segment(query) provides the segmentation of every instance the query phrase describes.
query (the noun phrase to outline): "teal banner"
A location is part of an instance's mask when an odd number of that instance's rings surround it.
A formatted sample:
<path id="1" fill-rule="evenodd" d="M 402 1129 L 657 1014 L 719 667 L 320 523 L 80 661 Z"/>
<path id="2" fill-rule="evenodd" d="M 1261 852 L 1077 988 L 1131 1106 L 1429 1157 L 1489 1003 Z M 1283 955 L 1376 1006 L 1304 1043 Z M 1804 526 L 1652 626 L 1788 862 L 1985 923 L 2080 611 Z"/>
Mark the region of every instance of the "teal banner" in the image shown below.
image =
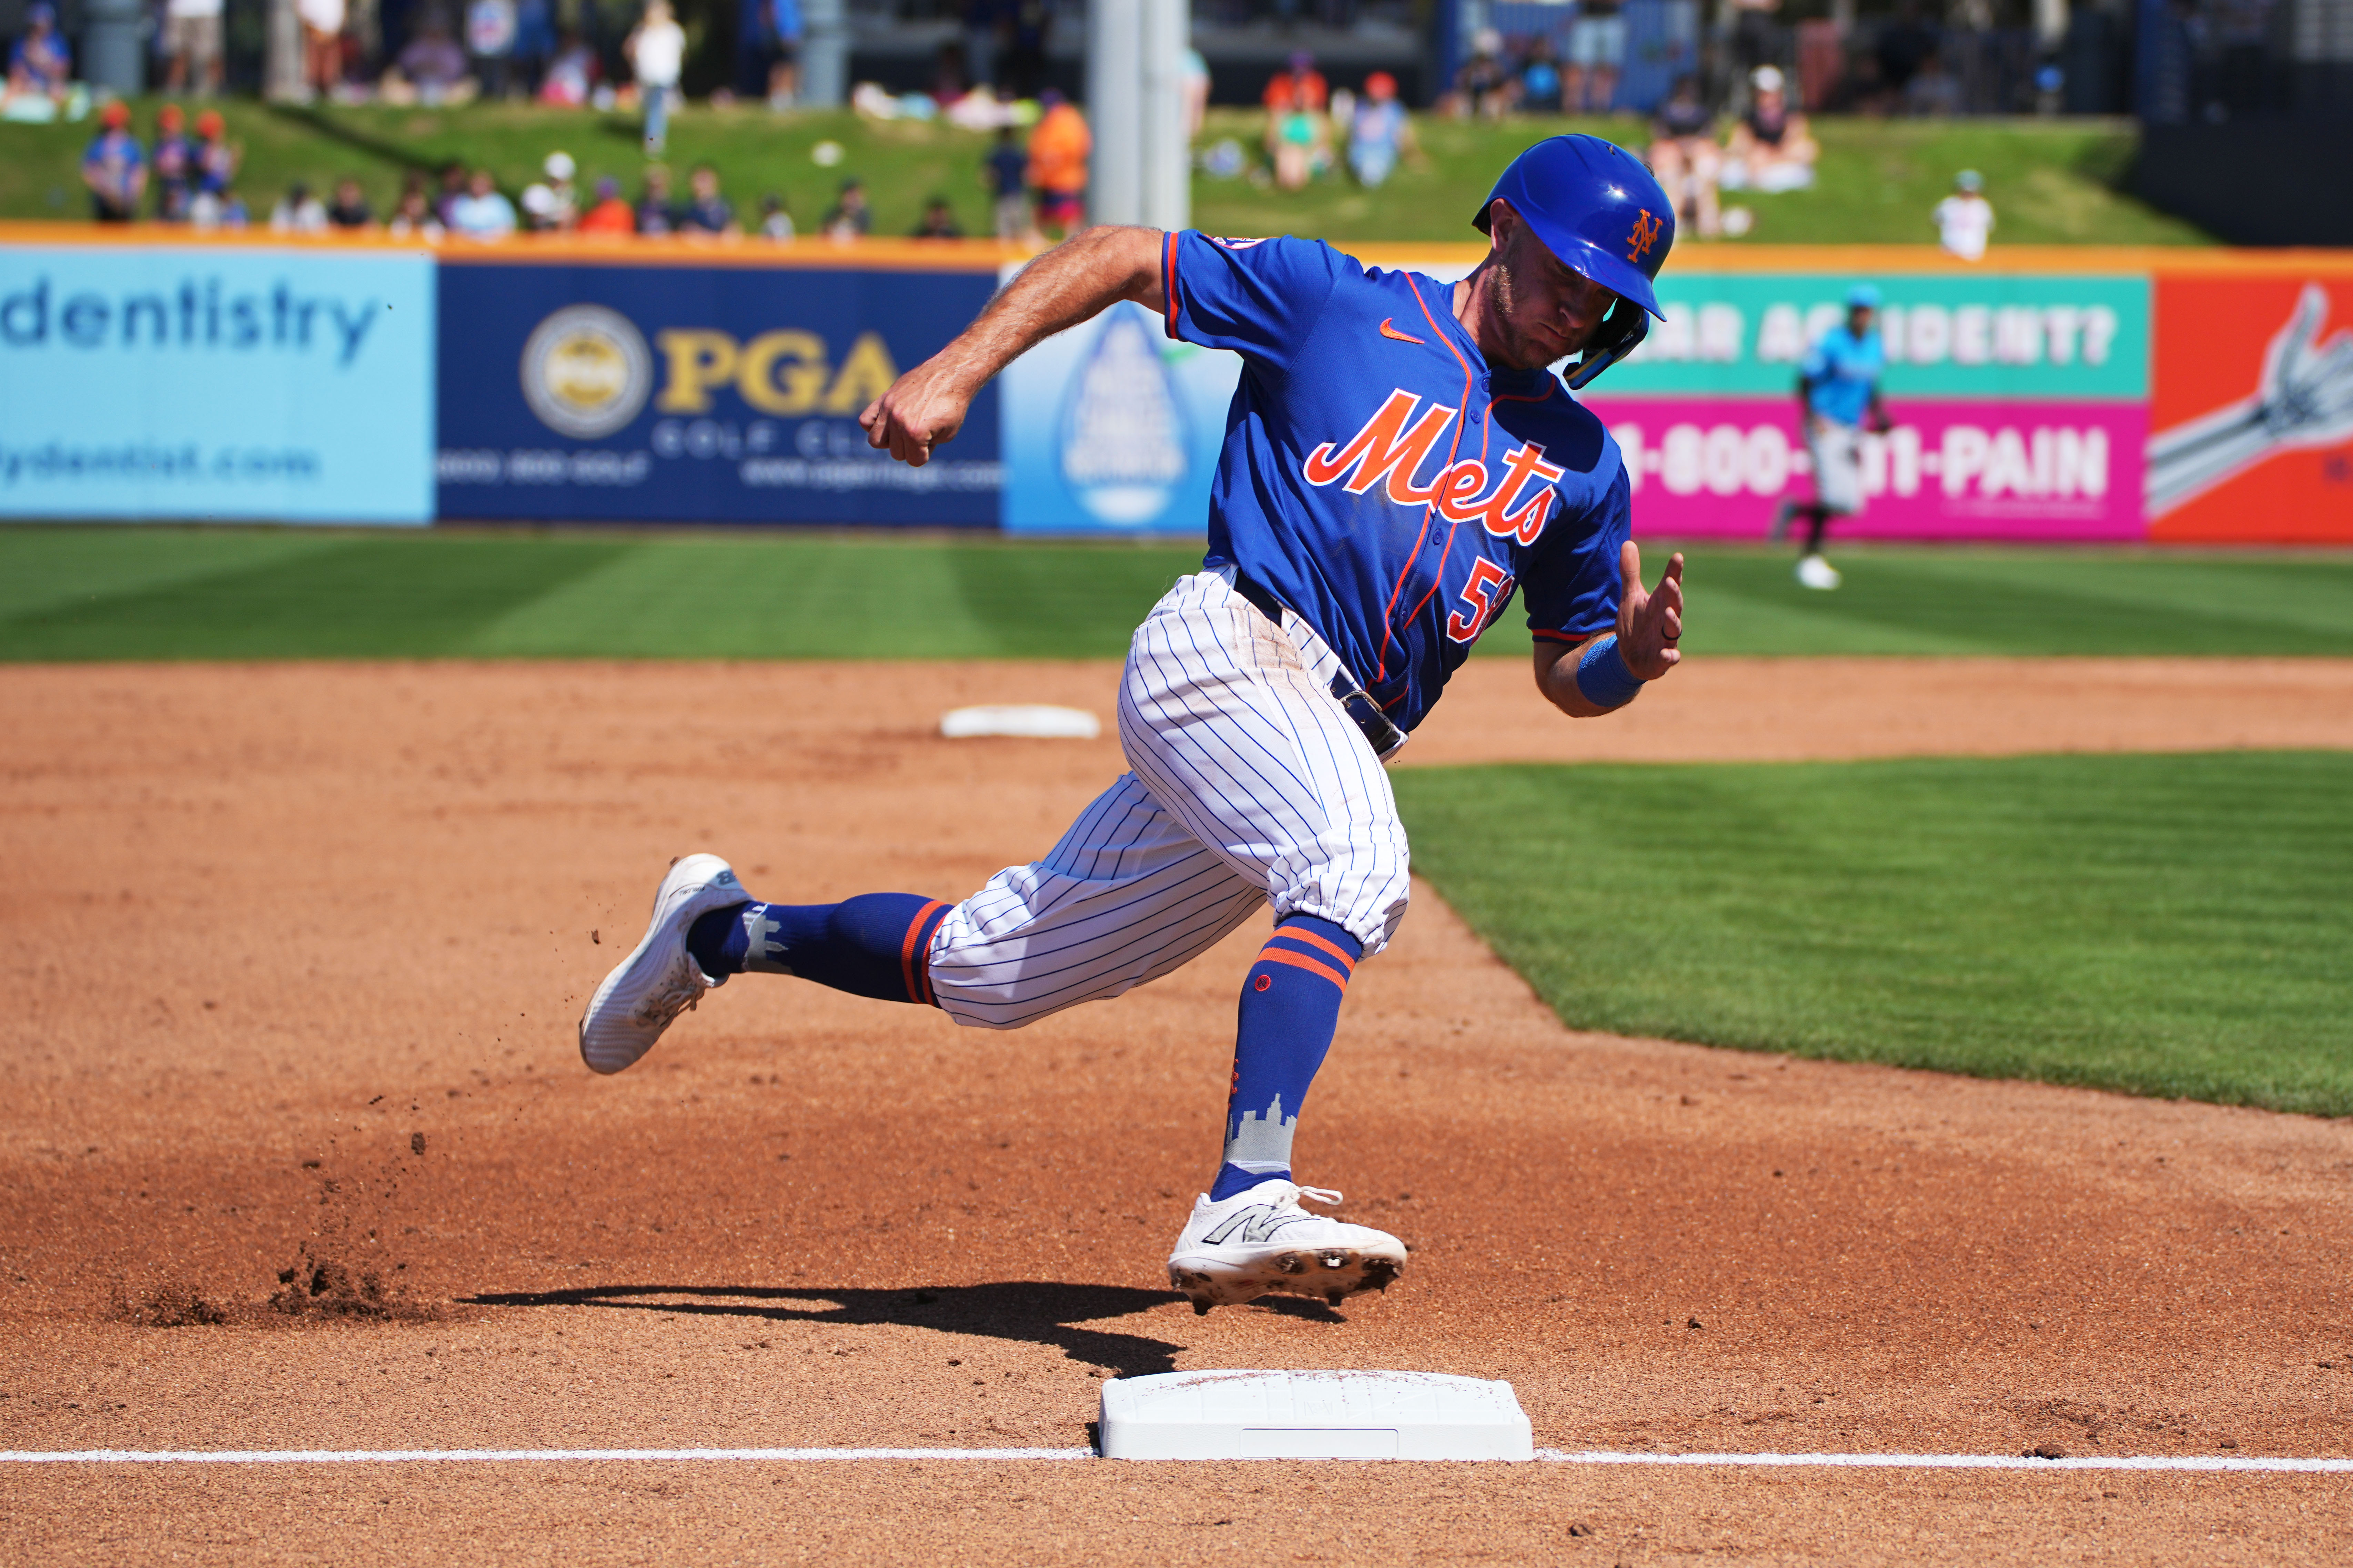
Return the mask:
<path id="1" fill-rule="evenodd" d="M 1683 273 L 1669 267 L 1657 282 L 1664 315 L 1632 358 L 1609 373 L 1609 394 L 1791 394 L 1806 345 L 1842 317 L 1847 291 L 1866 280 L 1878 288 L 1883 300 L 1878 324 L 1890 353 L 1883 385 L 1885 394 L 2011 399 L 2139 399 L 2149 392 L 2151 289 L 2146 276 L 1960 273 L 1878 275 Z"/>

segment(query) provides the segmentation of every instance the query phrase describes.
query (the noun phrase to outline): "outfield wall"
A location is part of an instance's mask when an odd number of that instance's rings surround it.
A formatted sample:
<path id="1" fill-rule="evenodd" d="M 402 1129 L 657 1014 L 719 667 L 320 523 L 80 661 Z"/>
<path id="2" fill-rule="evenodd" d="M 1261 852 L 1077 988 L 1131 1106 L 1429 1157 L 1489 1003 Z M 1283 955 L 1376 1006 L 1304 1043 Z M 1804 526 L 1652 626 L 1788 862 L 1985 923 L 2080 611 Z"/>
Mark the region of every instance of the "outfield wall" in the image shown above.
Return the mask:
<path id="1" fill-rule="evenodd" d="M 110 235 L 76 226 L 0 226 L 0 517 L 422 523 L 470 521 L 957 527 L 1052 534 L 1198 531 L 1240 361 L 1166 340 L 1150 313 L 1126 305 L 1038 347 L 982 394 L 961 437 L 922 470 L 892 463 L 865 447 L 856 413 L 968 321 L 1018 260 L 991 245 L 730 246 L 569 241 L 459 247 Z M 1643 533 L 1756 538 L 1781 497 L 1809 493 L 1794 385 L 1797 361 L 1857 280 L 1881 287 L 1891 363 L 1883 385 L 1896 427 L 1865 452 L 1870 510 L 1847 537 L 2073 542 L 2353 542 L 2353 254 L 2009 248 L 1978 268 L 1913 247 L 1778 248 L 1688 246 L 1660 279 L 1667 321 L 1587 395 L 1627 453 Z M 1472 247 L 1357 247 L 1367 262 L 1459 278 L 1478 259 Z"/>

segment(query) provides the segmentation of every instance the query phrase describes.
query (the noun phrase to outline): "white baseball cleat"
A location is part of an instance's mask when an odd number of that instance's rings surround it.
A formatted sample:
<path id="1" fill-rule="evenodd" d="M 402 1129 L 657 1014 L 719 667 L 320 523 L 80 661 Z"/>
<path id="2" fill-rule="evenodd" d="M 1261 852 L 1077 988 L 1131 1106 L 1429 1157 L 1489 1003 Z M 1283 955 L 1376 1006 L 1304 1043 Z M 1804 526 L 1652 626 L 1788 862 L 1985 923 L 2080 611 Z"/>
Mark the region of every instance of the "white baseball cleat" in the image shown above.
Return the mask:
<path id="1" fill-rule="evenodd" d="M 583 1061 L 600 1074 L 618 1073 L 644 1057 L 680 1013 L 694 1006 L 703 993 L 725 980 L 706 975 L 686 948 L 689 928 L 703 914 L 750 901 L 729 863 L 715 855 L 697 853 L 676 860 L 658 889 L 649 926 L 635 950 L 604 979 L 584 1013 L 578 1029 Z"/>
<path id="2" fill-rule="evenodd" d="M 1799 559 L 1795 570 L 1796 580 L 1805 588 L 1819 590 L 1833 590 L 1839 587 L 1842 580 L 1841 574 L 1819 554 L 1808 554 Z"/>
<path id="3" fill-rule="evenodd" d="M 1167 1264 L 1171 1285 L 1187 1296 L 1198 1315 L 1222 1304 L 1241 1304 L 1271 1291 L 1324 1297 L 1331 1305 L 1366 1289 L 1383 1290 L 1402 1273 L 1408 1250 L 1396 1237 L 1377 1229 L 1309 1213 L 1298 1203 L 1302 1195 L 1328 1205 L 1341 1203 L 1342 1194 L 1272 1178 L 1219 1203 L 1203 1194 L 1198 1200 Z"/>

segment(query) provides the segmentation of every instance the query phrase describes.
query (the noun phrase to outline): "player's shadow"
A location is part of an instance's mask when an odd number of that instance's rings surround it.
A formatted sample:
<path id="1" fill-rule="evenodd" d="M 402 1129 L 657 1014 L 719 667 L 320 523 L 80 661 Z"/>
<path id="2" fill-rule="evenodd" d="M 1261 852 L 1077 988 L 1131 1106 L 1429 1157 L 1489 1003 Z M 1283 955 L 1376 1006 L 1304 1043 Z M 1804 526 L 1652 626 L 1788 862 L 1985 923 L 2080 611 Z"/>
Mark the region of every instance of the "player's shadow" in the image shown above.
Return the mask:
<path id="1" fill-rule="evenodd" d="M 680 1314 L 858 1326 L 892 1324 L 1054 1346 L 1072 1360 L 1134 1376 L 1176 1371 L 1174 1356 L 1185 1347 L 1150 1337 L 1081 1326 L 1183 1300 L 1176 1292 L 1110 1286 L 1034 1281 L 1002 1281 L 966 1286 L 935 1286 L 886 1290 L 790 1287 L 612 1285 L 536 1292 L 485 1293 L 463 1299 L 467 1304 L 500 1307 L 583 1306 Z"/>

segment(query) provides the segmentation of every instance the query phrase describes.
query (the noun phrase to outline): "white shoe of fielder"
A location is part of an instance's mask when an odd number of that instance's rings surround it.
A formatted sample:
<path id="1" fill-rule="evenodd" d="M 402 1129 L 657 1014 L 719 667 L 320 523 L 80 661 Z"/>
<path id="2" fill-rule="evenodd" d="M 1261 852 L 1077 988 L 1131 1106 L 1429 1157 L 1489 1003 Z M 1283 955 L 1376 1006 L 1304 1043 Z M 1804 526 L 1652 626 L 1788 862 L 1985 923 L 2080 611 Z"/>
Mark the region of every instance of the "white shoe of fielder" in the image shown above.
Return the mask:
<path id="1" fill-rule="evenodd" d="M 1244 1303 L 1270 1291 L 1323 1297 L 1335 1306 L 1352 1293 L 1385 1289 L 1400 1275 L 1407 1260 L 1406 1246 L 1386 1232 L 1306 1212 L 1298 1202 L 1302 1195 L 1328 1205 L 1341 1203 L 1342 1194 L 1272 1178 L 1220 1202 L 1200 1195 L 1167 1263 L 1172 1286 L 1187 1296 L 1198 1315 L 1216 1305 Z"/>
<path id="2" fill-rule="evenodd" d="M 712 854 L 692 854 L 675 862 L 658 889 L 649 926 L 635 950 L 604 979 L 585 1011 L 579 1026 L 580 1050 L 586 1066 L 602 1074 L 618 1073 L 646 1055 L 680 1012 L 693 1007 L 705 991 L 724 982 L 705 974 L 685 946 L 690 928 L 702 914 L 750 901 L 729 863 Z"/>
<path id="3" fill-rule="evenodd" d="M 1833 590 L 1839 587 L 1842 580 L 1841 574 L 1819 554 L 1809 554 L 1799 558 L 1795 569 L 1796 579 L 1805 588 L 1819 590 Z"/>

